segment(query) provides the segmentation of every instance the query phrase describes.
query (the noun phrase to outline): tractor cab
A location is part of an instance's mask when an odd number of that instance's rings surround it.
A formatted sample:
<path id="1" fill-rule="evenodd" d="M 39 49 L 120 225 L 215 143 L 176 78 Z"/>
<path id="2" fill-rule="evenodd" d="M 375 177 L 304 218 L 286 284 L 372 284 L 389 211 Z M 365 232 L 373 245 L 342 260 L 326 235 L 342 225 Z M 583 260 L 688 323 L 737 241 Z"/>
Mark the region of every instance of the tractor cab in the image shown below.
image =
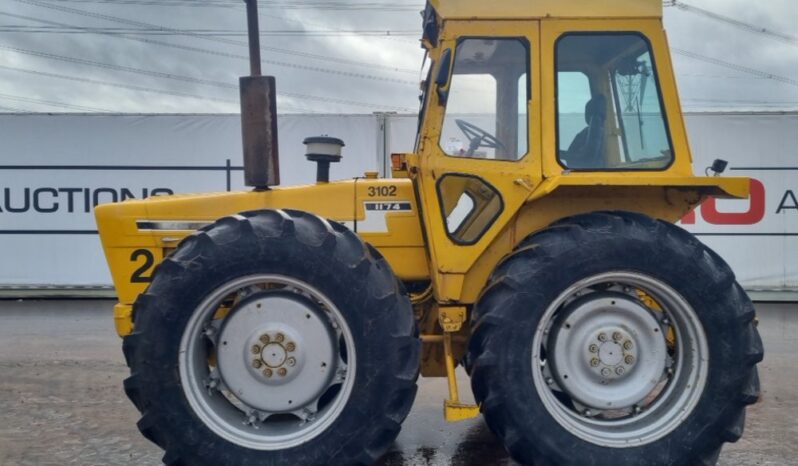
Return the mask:
<path id="1" fill-rule="evenodd" d="M 553 61 L 554 80 L 551 94 L 543 96 L 542 75 L 532 76 L 533 64 L 544 56 L 540 36 L 541 24 L 546 31 L 550 23 L 557 24 L 542 1 L 536 16 L 535 7 L 525 5 L 523 9 L 506 8 L 507 18 L 495 19 L 491 35 L 472 35 L 465 31 L 451 38 L 453 43 L 446 44 L 445 28 L 476 27 L 479 22 L 469 20 L 464 24 L 452 19 L 439 17 L 434 2 L 428 5 L 425 18 L 425 45 L 432 54 L 440 53 L 435 79 L 430 81 L 430 91 L 436 91 L 439 106 L 446 107 L 439 139 L 440 148 L 446 155 L 482 159 L 517 161 L 528 154 L 530 147 L 530 127 L 547 118 L 555 122 L 556 161 L 563 169 L 588 171 L 607 170 L 664 170 L 673 163 L 674 153 L 652 42 L 636 19 L 626 26 L 600 30 L 585 20 L 554 38 L 554 44 L 548 43 Z M 557 103 L 553 115 L 530 114 L 530 103 L 544 97 Z M 525 24 L 514 31 L 509 19 L 520 16 Z M 648 11 L 655 22 L 661 19 L 661 5 Z M 657 28 L 648 32 L 659 38 L 662 30 Z M 440 11 L 448 11 L 446 6 L 438 2 Z M 662 72 L 670 73 L 668 62 Z"/>
<path id="2" fill-rule="evenodd" d="M 416 150 L 393 175 L 412 177 L 420 194 L 424 225 L 436 253 L 431 256 L 433 280 L 441 301 L 472 302 L 490 272 L 479 263 L 485 252 L 505 255 L 517 240 L 567 214 L 577 214 L 610 205 L 674 222 L 709 196 L 746 197 L 749 183 L 747 179 L 695 177 L 662 18 L 662 3 L 658 0 L 505 1 L 489 3 L 472 0 L 429 0 L 425 11 L 423 43 L 431 63 L 423 94 Z M 588 202 L 568 202 L 574 195 Z"/>

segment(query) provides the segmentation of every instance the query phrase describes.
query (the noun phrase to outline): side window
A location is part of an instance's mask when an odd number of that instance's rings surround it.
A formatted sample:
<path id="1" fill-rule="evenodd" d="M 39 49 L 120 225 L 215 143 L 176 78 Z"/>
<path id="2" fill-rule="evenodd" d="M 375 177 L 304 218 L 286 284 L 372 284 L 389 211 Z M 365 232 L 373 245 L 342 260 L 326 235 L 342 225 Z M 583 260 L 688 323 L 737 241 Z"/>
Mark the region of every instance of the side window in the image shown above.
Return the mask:
<path id="1" fill-rule="evenodd" d="M 442 177 L 438 184 L 439 197 L 443 216 L 446 222 L 446 229 L 451 239 L 460 244 L 473 244 L 485 233 L 499 215 L 503 208 L 502 199 L 496 190 L 480 178 L 466 175 L 447 174 Z"/>
<path id="2" fill-rule="evenodd" d="M 656 170 L 667 168 L 673 160 L 672 148 L 649 42 L 637 33 L 577 33 L 563 36 L 557 43 L 557 112 L 558 154 L 560 162 L 566 168 L 580 170 Z"/>
<path id="3" fill-rule="evenodd" d="M 528 151 L 528 141 L 529 63 L 529 49 L 526 43 L 520 39 L 494 39 L 474 38 L 461 40 L 456 48 L 453 69 L 446 106 L 446 113 L 439 143 L 445 153 L 452 156 L 501 160 L 520 160 Z"/>

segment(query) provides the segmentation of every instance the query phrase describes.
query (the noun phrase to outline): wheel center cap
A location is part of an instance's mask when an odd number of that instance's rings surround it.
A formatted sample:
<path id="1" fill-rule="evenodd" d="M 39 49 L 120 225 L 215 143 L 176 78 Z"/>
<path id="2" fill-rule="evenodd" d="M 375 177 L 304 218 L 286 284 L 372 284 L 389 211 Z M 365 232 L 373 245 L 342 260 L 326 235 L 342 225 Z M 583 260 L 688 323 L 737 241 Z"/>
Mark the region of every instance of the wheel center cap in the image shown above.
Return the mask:
<path id="1" fill-rule="evenodd" d="M 624 354 L 622 346 L 614 342 L 606 342 L 599 347 L 599 357 L 602 364 L 609 366 L 617 366 L 623 360 Z"/>
<path id="2" fill-rule="evenodd" d="M 548 349 L 552 373 L 558 384 L 566 393 L 581 404 L 595 409 L 616 409 L 630 407 L 644 399 L 661 380 L 668 354 L 662 330 L 658 321 L 650 311 L 634 298 L 614 292 L 589 294 L 573 302 L 558 319 L 558 326 L 554 327 Z"/>
<path id="3" fill-rule="evenodd" d="M 335 376 L 334 371 L 338 360 L 337 349 L 337 334 L 321 309 L 304 296 L 282 291 L 265 291 L 256 293 L 246 298 L 231 311 L 219 333 L 217 353 L 217 366 L 223 382 L 231 393 L 248 407 L 270 413 L 290 412 L 304 407 L 324 394 Z"/>
<path id="4" fill-rule="evenodd" d="M 275 368 L 282 366 L 286 359 L 287 353 L 284 347 L 278 343 L 272 343 L 263 347 L 261 354 L 261 357 L 263 361 L 268 367 Z"/>

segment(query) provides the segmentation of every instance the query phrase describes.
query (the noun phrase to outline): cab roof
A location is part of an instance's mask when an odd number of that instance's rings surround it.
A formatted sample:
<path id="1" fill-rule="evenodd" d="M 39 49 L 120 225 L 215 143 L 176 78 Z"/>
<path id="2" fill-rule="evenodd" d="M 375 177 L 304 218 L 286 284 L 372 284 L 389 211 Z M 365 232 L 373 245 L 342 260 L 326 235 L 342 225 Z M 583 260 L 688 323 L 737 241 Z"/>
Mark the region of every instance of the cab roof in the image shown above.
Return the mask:
<path id="1" fill-rule="evenodd" d="M 530 19 L 551 17 L 560 18 L 663 18 L 663 7 L 662 0 L 427 0 L 443 20 L 452 19 Z"/>

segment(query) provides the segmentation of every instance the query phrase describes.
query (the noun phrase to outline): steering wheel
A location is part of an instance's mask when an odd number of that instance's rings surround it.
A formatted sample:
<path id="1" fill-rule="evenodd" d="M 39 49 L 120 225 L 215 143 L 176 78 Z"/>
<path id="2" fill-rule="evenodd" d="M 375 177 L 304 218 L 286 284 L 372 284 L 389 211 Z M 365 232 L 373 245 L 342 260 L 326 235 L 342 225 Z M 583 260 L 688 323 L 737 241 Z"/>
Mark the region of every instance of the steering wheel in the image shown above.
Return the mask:
<path id="1" fill-rule="evenodd" d="M 458 127 L 469 140 L 469 148 L 466 156 L 472 157 L 478 149 L 482 147 L 496 149 L 506 150 L 506 148 L 497 138 L 486 131 L 462 119 L 456 119 L 455 122 Z"/>

